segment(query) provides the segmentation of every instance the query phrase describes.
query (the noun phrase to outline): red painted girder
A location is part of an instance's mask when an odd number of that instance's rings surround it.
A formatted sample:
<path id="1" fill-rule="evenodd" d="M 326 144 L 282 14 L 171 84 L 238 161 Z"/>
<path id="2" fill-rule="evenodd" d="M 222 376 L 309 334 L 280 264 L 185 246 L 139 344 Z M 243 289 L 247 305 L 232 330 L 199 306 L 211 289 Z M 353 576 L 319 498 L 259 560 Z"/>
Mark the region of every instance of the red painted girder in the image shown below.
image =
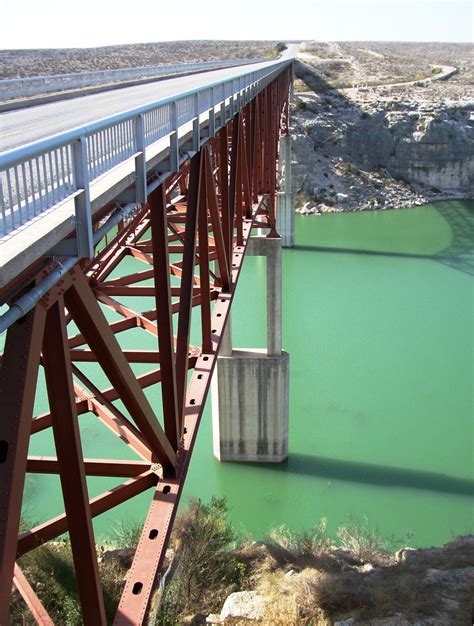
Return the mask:
<path id="1" fill-rule="evenodd" d="M 110 285 L 107 283 L 100 283 L 100 292 L 112 296 L 118 296 L 137 297 L 141 296 L 146 297 L 154 297 L 156 293 L 154 286 L 135 286 L 125 285 L 121 286 L 117 285 Z M 170 293 L 172 297 L 179 297 L 181 293 L 180 287 L 170 287 Z M 196 287 L 193 292 L 196 295 L 199 291 Z"/>
<path id="2" fill-rule="evenodd" d="M 174 348 L 175 342 L 173 333 L 172 304 L 171 300 L 173 293 L 170 283 L 170 276 L 166 269 L 169 265 L 168 234 L 166 208 L 166 193 L 162 184 L 149 198 L 151 224 L 156 314 L 157 324 L 159 329 L 158 338 L 158 346 L 161 357 L 162 385 L 162 406 L 165 431 L 174 449 L 177 451 L 180 437 L 177 392 L 176 361 Z M 181 285 L 178 293 L 181 295 Z"/>
<path id="3" fill-rule="evenodd" d="M 189 182 L 187 217 L 184 245 L 185 249 L 182 264 L 183 269 L 180 286 L 182 291 L 179 306 L 176 357 L 177 401 L 179 425 L 179 437 L 181 436 L 182 430 L 183 410 L 186 386 L 188 365 L 192 308 L 195 254 L 199 197 L 200 191 L 200 177 L 202 156 L 200 151 L 191 160 Z"/>
<path id="4" fill-rule="evenodd" d="M 96 287 L 95 292 L 96 299 L 124 317 L 135 319 L 137 321 L 137 325 L 155 336 L 156 336 L 158 332 L 156 324 L 152 323 L 150 319 L 141 314 L 134 311 L 123 304 L 104 294 Z"/>
<path id="5" fill-rule="evenodd" d="M 64 301 L 60 298 L 48 311 L 43 342 L 43 358 L 47 391 L 51 411 L 54 439 L 58 457 L 61 483 L 66 513 L 78 589 L 81 603 L 83 620 L 86 626 L 106 624 L 104 604 L 99 574 L 83 460 L 77 416 L 75 409 L 75 400 L 72 385 L 72 372 L 68 354 L 66 327 L 64 317 Z"/>
<path id="6" fill-rule="evenodd" d="M 54 623 L 36 594 L 27 580 L 19 566 L 15 563 L 14 572 L 13 583 L 25 602 L 37 624 L 40 626 L 54 626 Z"/>
<path id="7" fill-rule="evenodd" d="M 124 483 L 109 490 L 90 500 L 90 508 L 92 517 L 99 515 L 130 499 L 152 487 L 156 486 L 159 479 L 158 475 L 155 471 L 149 470 L 148 471 Z M 39 525 L 24 533 L 22 533 L 18 539 L 17 552 L 18 557 L 41 545 L 45 542 L 50 540 L 68 531 L 68 522 L 65 514 L 61 514 L 51 520 Z"/>
<path id="8" fill-rule="evenodd" d="M 4 358 L 0 372 L 0 408 L 1 412 L 0 427 L 0 569 L 0 624 L 9 624 L 9 609 L 15 558 L 15 545 L 20 523 L 21 509 L 29 440 L 45 318 L 46 313 L 43 307 L 39 306 L 8 329 L 6 340 Z"/>
<path id="9" fill-rule="evenodd" d="M 129 477 L 135 477 L 149 470 L 150 468 L 150 463 L 139 461 L 96 459 L 84 459 L 84 466 L 85 474 L 89 476 Z M 29 456 L 27 463 L 27 473 L 55 474 L 59 473 L 59 466 L 58 459 L 54 457 L 36 456 Z"/>
<path id="10" fill-rule="evenodd" d="M 123 350 L 123 354 L 129 363 L 160 363 L 160 353 L 152 350 Z M 83 349 L 70 350 L 70 357 L 72 361 L 81 362 L 96 362 L 97 360 L 95 353 L 90 350 Z"/>
<path id="11" fill-rule="evenodd" d="M 106 375 L 118 392 L 121 399 L 140 430 L 157 455 L 157 459 L 165 466 L 174 466 L 176 462 L 176 455 L 170 444 L 130 366 L 123 355 L 120 347 L 84 275 L 75 268 L 71 272 L 74 277 L 74 284 L 65 294 L 67 308 L 73 316 L 75 322 L 91 348 L 96 354 L 99 362 Z"/>

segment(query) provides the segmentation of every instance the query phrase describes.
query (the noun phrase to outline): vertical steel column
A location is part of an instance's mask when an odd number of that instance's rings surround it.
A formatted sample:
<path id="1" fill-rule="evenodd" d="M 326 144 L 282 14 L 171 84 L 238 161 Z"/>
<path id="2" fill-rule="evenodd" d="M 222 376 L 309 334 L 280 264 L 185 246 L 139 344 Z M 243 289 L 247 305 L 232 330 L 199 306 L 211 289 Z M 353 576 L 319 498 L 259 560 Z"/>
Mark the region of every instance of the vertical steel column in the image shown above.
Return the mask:
<path id="1" fill-rule="evenodd" d="M 183 428 L 184 409 L 188 364 L 190 328 L 191 324 L 193 281 L 196 242 L 197 214 L 200 189 L 201 152 L 198 152 L 191 161 L 185 233 L 181 283 L 181 293 L 178 323 L 176 358 L 178 413 L 180 421 L 180 433 Z"/>
<path id="2" fill-rule="evenodd" d="M 244 214 L 246 219 L 250 219 L 252 210 L 251 203 L 251 197 L 248 166 L 248 130 L 244 128 L 244 117 L 240 116 L 239 135 L 240 168 L 241 172 L 241 188 L 240 193 L 244 209 Z"/>
<path id="3" fill-rule="evenodd" d="M 40 304 L 8 330 L 0 374 L 0 563 L 0 624 L 9 624 L 8 619 L 18 533 L 31 425 L 45 319 L 45 311 Z"/>
<path id="4" fill-rule="evenodd" d="M 233 228 L 233 215 L 230 215 L 229 190 L 228 159 L 228 131 L 227 126 L 223 126 L 219 133 L 219 185 L 221 205 L 222 224 L 224 241 L 227 259 L 227 263 L 230 271 L 231 266 L 232 250 Z M 230 273 L 229 278 L 232 278 Z"/>
<path id="5" fill-rule="evenodd" d="M 160 365 L 162 385 L 162 403 L 165 432 L 173 449 L 177 450 L 181 433 L 177 397 L 177 388 L 171 304 L 170 274 L 167 270 L 170 263 L 169 259 L 166 196 L 166 191 L 163 184 L 150 197 L 150 211 L 155 289 L 155 298 L 157 311 L 158 335 L 158 342 L 160 354 Z"/>
<path id="6" fill-rule="evenodd" d="M 211 333 L 211 310 L 209 273 L 210 269 L 209 252 L 209 241 L 207 183 L 208 176 L 213 173 L 208 172 L 208 160 L 207 155 L 208 149 L 205 145 L 202 149 L 200 175 L 198 216 L 198 226 L 199 242 L 198 246 L 199 256 L 201 305 L 202 348 L 202 353 L 212 353 L 213 349 Z"/>
<path id="7" fill-rule="evenodd" d="M 48 396 L 50 406 L 55 444 L 60 471 L 60 476 L 78 588 L 84 624 L 88 626 L 106 625 L 104 605 L 99 575 L 83 459 L 72 381 L 72 374 L 66 330 L 63 299 L 59 298 L 48 311 L 43 344 L 43 358 Z"/>
<path id="8" fill-rule="evenodd" d="M 231 155 L 230 170 L 229 193 L 229 218 L 232 225 L 235 223 L 237 234 L 237 245 L 242 246 L 242 216 L 242 205 L 240 161 L 239 156 L 239 133 L 240 115 L 238 112 L 234 117 L 232 123 L 232 132 Z"/>
<path id="9" fill-rule="evenodd" d="M 208 208 L 211 218 L 213 232 L 215 240 L 219 273 L 222 289 L 225 293 L 230 290 L 230 275 L 228 262 L 226 252 L 222 225 L 218 209 L 218 204 L 215 187 L 215 183 L 213 173 L 211 157 L 209 151 L 206 151 L 204 157 L 206 160 L 206 181 L 205 179 Z"/>

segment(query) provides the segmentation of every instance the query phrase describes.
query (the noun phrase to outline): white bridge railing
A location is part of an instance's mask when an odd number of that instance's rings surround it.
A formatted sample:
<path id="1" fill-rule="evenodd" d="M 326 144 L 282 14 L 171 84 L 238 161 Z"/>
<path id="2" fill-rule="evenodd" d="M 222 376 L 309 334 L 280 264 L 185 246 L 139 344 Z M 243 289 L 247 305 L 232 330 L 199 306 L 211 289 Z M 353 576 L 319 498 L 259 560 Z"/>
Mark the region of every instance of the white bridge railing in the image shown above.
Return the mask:
<path id="1" fill-rule="evenodd" d="M 109 70 L 100 70 L 52 75 L 45 75 L 30 77 L 6 79 L 0 80 L 0 101 L 66 90 L 84 88 L 118 82 L 157 78 L 174 74 L 218 69 L 261 62 L 266 59 L 230 59 L 228 60 L 173 64 Z"/>
<path id="2" fill-rule="evenodd" d="M 168 137 L 170 171 L 179 169 L 179 128 L 192 121 L 194 149 L 198 149 L 201 142 L 200 133 L 200 122 L 208 117 L 210 137 L 215 133 L 217 116 L 221 126 L 280 73 L 292 61 L 286 60 L 268 64 L 262 68 L 240 73 L 231 78 L 148 104 L 0 154 L 0 240 L 13 236 L 16 231 L 73 196 L 75 203 L 78 256 L 91 257 L 93 252 L 90 183 L 131 157 L 135 157 L 135 178 L 136 202 L 146 201 L 146 148 L 158 141 Z"/>

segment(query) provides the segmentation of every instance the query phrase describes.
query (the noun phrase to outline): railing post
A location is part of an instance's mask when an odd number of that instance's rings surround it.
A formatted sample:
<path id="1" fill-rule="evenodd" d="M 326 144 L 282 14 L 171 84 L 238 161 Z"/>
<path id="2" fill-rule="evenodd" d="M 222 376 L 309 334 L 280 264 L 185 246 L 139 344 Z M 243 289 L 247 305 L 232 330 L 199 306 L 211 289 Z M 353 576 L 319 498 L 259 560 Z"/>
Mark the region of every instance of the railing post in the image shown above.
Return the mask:
<path id="1" fill-rule="evenodd" d="M 225 89 L 224 87 L 223 94 L 223 101 L 221 102 L 220 113 L 220 128 L 224 127 L 226 123 L 226 115 L 225 94 Z"/>
<path id="2" fill-rule="evenodd" d="M 215 89 L 213 85 L 211 88 L 211 105 L 208 116 L 209 118 L 209 136 L 212 137 L 216 134 L 215 111 Z"/>
<path id="3" fill-rule="evenodd" d="M 146 169 L 145 146 L 144 114 L 139 114 L 135 119 L 135 138 L 137 155 L 135 158 L 135 174 L 136 178 L 135 182 L 136 202 L 143 205 L 147 200 L 147 184 Z"/>
<path id="4" fill-rule="evenodd" d="M 76 231 L 78 258 L 92 258 L 94 254 L 91 207 L 90 200 L 88 161 L 87 141 L 85 136 L 81 136 L 72 146 L 74 177 L 75 185 L 77 192 L 75 199 Z"/>
<path id="5" fill-rule="evenodd" d="M 199 92 L 195 92 L 193 100 L 194 107 L 193 130 L 193 139 L 192 141 L 193 145 L 193 149 L 196 153 L 200 148 L 200 142 L 201 144 L 200 135 L 200 123 L 199 100 Z"/>
<path id="6" fill-rule="evenodd" d="M 0 232 L 0 236 L 4 235 L 8 233 L 5 210 L 3 194 L 3 186 L 2 179 L 0 176 Z"/>
<path id="7" fill-rule="evenodd" d="M 177 100 L 170 104 L 171 127 L 170 144 L 170 172 L 177 172 L 179 168 L 179 152 L 178 129 Z"/>

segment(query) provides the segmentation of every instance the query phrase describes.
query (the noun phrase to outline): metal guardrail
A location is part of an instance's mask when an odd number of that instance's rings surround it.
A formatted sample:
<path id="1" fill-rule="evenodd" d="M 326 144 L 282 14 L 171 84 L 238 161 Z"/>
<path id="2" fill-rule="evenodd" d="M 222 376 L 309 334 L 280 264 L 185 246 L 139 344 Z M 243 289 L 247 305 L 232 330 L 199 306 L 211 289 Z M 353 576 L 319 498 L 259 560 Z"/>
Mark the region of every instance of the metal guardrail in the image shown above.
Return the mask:
<path id="1" fill-rule="evenodd" d="M 248 72 L 243 72 L 227 79 L 145 105 L 0 154 L 0 241 L 47 211 L 53 210 L 64 201 L 75 198 L 77 253 L 79 257 L 91 257 L 93 253 L 92 221 L 90 199 L 90 184 L 99 177 L 131 157 L 135 160 L 135 191 L 137 204 L 147 200 L 146 148 L 168 136 L 170 171 L 177 171 L 179 167 L 179 128 L 192 121 L 194 150 L 198 150 L 201 144 L 200 123 L 202 114 L 208 114 L 210 136 L 216 132 L 216 110 L 221 127 L 228 120 L 228 113 L 232 115 L 264 88 L 292 60 L 285 60 Z"/>
<path id="2" fill-rule="evenodd" d="M 56 75 L 46 75 L 23 78 L 6 79 L 0 80 L 0 101 L 14 98 L 31 96 L 59 91 L 95 86 L 120 81 L 128 81 L 145 78 L 151 79 L 172 74 L 197 71 L 217 69 L 261 62 L 267 59 L 233 59 L 229 60 L 149 66 L 134 68 L 127 68 L 112 70 L 99 70 L 86 72 L 68 73 Z"/>

